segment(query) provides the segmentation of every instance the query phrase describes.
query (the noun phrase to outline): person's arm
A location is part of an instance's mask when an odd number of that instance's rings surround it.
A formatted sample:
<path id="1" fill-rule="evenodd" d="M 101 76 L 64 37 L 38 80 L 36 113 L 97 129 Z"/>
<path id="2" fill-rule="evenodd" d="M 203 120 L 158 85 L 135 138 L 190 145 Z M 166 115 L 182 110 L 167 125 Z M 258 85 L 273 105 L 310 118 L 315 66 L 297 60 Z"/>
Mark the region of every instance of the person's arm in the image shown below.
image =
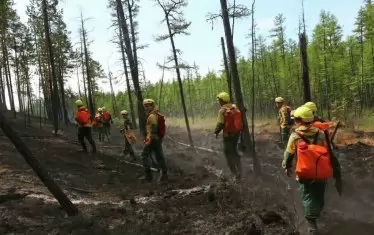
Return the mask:
<path id="1" fill-rule="evenodd" d="M 225 111 L 224 109 L 220 109 L 218 113 L 217 122 L 216 127 L 214 132 L 216 135 L 216 136 L 223 130 L 224 126 L 224 121 L 225 123 L 224 116 L 224 111 Z"/>
<path id="2" fill-rule="evenodd" d="M 282 164 L 282 167 L 285 169 L 291 169 L 292 167 L 292 162 L 295 157 L 296 149 L 296 148 L 295 144 L 297 140 L 296 139 L 294 135 L 295 134 L 292 134 L 289 139 L 288 142 L 287 147 L 284 153 Z"/>

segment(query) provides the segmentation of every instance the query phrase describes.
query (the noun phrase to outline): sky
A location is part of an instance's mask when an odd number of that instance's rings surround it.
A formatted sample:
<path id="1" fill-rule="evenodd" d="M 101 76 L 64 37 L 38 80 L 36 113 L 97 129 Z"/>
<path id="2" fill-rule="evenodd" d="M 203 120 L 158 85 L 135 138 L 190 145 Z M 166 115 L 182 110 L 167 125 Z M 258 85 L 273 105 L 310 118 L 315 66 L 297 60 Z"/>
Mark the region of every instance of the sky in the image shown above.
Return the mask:
<path id="1" fill-rule="evenodd" d="M 106 73 L 110 70 L 120 81 L 115 87 L 116 92 L 125 90 L 125 84 L 123 76 L 122 62 L 120 60 L 120 55 L 115 46 L 111 41 L 114 34 L 114 29 L 110 28 L 111 22 L 111 10 L 107 8 L 108 0 L 60 0 L 59 7 L 64 8 L 64 19 L 69 31 L 74 45 L 78 45 L 79 39 L 78 31 L 80 26 L 79 17 L 82 10 L 84 18 L 90 18 L 87 22 L 88 37 L 92 42 L 89 49 L 93 54 L 93 58 L 101 63 Z M 193 65 L 194 61 L 198 65 L 200 74 L 204 76 L 207 72 L 221 70 L 222 55 L 220 41 L 220 37 L 224 35 L 222 21 L 218 18 L 213 25 L 205 20 L 208 13 L 218 13 L 220 9 L 220 0 L 189 0 L 189 4 L 185 10 L 185 18 L 192 22 L 189 30 L 190 36 L 177 36 L 175 40 L 176 47 L 182 50 L 182 60 Z M 166 25 L 159 22 L 164 18 L 161 8 L 155 4 L 155 0 L 141 0 L 138 19 L 140 44 L 149 44 L 149 47 L 138 53 L 144 67 L 146 79 L 153 83 L 160 80 L 162 72 L 157 66 L 157 62 L 161 64 L 170 53 L 170 41 L 158 42 L 154 41 L 155 35 L 168 33 Z M 301 14 L 301 0 L 256 0 L 255 18 L 257 33 L 267 37 L 274 24 L 274 17 L 281 12 L 286 18 L 286 36 L 296 39 L 298 31 L 299 18 Z M 352 32 L 354 22 L 358 11 L 363 1 L 359 0 L 305 0 L 304 4 L 308 34 L 312 33 L 314 26 L 318 23 L 321 10 L 329 11 L 335 15 L 343 29 L 344 37 Z M 248 55 L 250 39 L 247 38 L 251 25 L 251 18 L 238 20 L 235 24 L 234 44 L 240 51 L 240 55 L 244 56 Z M 16 0 L 16 9 L 22 20 L 26 22 L 28 17 L 25 13 L 29 0 Z M 67 83 L 76 90 L 76 77 L 71 77 Z M 236 0 L 237 4 L 243 4 L 250 7 L 252 0 Z M 166 72 L 165 79 L 170 80 L 175 76 L 175 71 Z M 107 92 L 109 88 L 107 84 L 103 84 L 101 88 Z M 267 42 L 271 41 L 268 37 Z"/>

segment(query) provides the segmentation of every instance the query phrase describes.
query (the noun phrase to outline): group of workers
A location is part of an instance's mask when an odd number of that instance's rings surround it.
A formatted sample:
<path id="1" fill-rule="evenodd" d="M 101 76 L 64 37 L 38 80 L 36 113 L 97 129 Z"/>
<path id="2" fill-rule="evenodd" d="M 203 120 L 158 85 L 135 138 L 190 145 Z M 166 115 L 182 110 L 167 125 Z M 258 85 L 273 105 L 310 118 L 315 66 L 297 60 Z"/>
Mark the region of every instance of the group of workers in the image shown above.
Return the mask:
<path id="1" fill-rule="evenodd" d="M 287 106 L 285 101 L 282 97 L 278 97 L 274 99 L 279 112 L 279 118 L 281 141 L 285 146 L 285 150 L 282 165 L 287 176 L 291 177 L 293 173 L 293 160 L 296 159 L 295 175 L 299 185 L 299 189 L 306 219 L 308 226 L 308 234 L 318 234 L 317 220 L 320 216 L 322 210 L 324 206 L 324 199 L 327 180 L 332 177 L 335 179 L 335 186 L 339 195 L 342 193 L 342 182 L 340 166 L 339 162 L 332 150 L 328 132 L 329 126 L 324 120 L 316 115 L 317 107 L 314 102 L 308 102 L 294 110 Z M 290 131 L 294 125 L 294 131 Z"/>
<path id="2" fill-rule="evenodd" d="M 279 112 L 280 136 L 285 150 L 282 165 L 287 176 L 291 177 L 293 173 L 293 160 L 296 159 L 295 172 L 296 179 L 299 184 L 299 189 L 306 219 L 308 227 L 308 234 L 314 235 L 318 233 L 317 219 L 319 218 L 324 205 L 324 200 L 326 185 L 329 178 L 333 177 L 335 180 L 335 186 L 339 195 L 342 193 L 342 181 L 339 161 L 333 153 L 331 149 L 328 130 L 330 125 L 316 115 L 317 108 L 316 104 L 312 102 L 308 102 L 295 110 L 290 108 L 282 97 L 278 97 L 274 99 Z M 237 181 L 241 179 L 241 163 L 240 156 L 237 150 L 237 146 L 243 126 L 242 123 L 243 117 L 237 107 L 231 103 L 229 94 L 225 92 L 221 92 L 216 96 L 220 106 L 217 123 L 214 133 L 216 136 L 223 130 L 223 140 L 224 152 L 229 168 Z"/>
<path id="3" fill-rule="evenodd" d="M 99 142 L 103 142 L 105 138 L 106 137 L 108 141 L 110 140 L 111 132 L 111 124 L 113 124 L 113 121 L 111 115 L 106 109 L 105 107 L 100 107 L 102 108 L 98 108 L 93 121 L 93 126 L 96 130 L 98 134 L 98 136 Z"/>
<path id="4" fill-rule="evenodd" d="M 164 117 L 156 109 L 154 100 L 150 99 L 144 99 L 143 104 L 147 116 L 146 125 L 146 135 L 143 140 L 143 150 L 141 154 L 143 164 L 145 173 L 144 177 L 141 178 L 148 181 L 153 181 L 153 174 L 152 176 L 151 166 L 154 166 L 153 161 L 152 154 L 154 154 L 157 162 L 157 166 L 161 173 L 160 174 L 159 181 L 168 181 L 168 170 L 166 164 L 162 146 L 162 139 L 164 136 L 165 129 L 164 122 Z M 78 128 L 78 139 L 82 147 L 84 152 L 89 152 L 84 141 L 85 137 L 92 147 L 92 153 L 96 153 L 96 145 L 94 140 L 92 137 L 92 129 L 93 125 L 102 128 L 99 132 L 99 141 L 104 140 L 105 131 L 104 128 L 113 123 L 110 113 L 105 117 L 105 108 L 99 108 L 93 119 L 91 117 L 87 108 L 86 108 L 81 100 L 77 100 L 75 103 L 77 107 L 75 118 Z M 132 146 L 135 143 L 136 139 L 135 135 L 132 130 L 133 129 L 132 124 L 128 116 L 128 111 L 123 110 L 119 113 L 122 115 L 124 123 L 121 132 L 124 136 L 125 140 L 125 145 L 124 154 L 129 155 L 135 160 L 136 156 Z"/>
<path id="5" fill-rule="evenodd" d="M 291 177 L 293 173 L 293 160 L 296 159 L 295 177 L 298 182 L 306 220 L 308 224 L 308 234 L 318 234 L 317 221 L 324 206 L 324 198 L 327 180 L 332 177 L 335 179 L 335 186 L 340 196 L 342 192 L 342 181 L 339 161 L 332 152 L 329 140 L 328 131 L 329 125 L 316 115 L 317 107 L 315 103 L 308 102 L 294 110 L 290 108 L 282 97 L 278 97 L 274 99 L 279 112 L 280 136 L 285 149 L 282 164 L 287 176 Z M 214 131 L 216 138 L 222 130 L 224 153 L 227 163 L 235 181 L 241 181 L 241 159 L 237 150 L 237 146 L 243 127 L 243 118 L 242 114 L 235 104 L 230 103 L 230 97 L 228 93 L 222 92 L 217 95 L 217 100 L 220 106 L 216 127 Z M 153 178 L 151 168 L 153 160 L 152 153 L 156 156 L 157 165 L 161 172 L 159 180 L 164 181 L 168 180 L 167 168 L 162 146 L 162 140 L 165 132 L 164 117 L 156 110 L 154 99 L 144 99 L 143 104 L 147 116 L 146 125 L 146 135 L 143 141 L 144 146 L 141 155 L 145 174 L 142 178 L 151 182 Z M 92 122 L 88 111 L 81 100 L 77 100 L 76 122 L 79 124 L 78 137 L 84 151 L 88 152 L 84 139 L 85 137 L 92 146 L 92 152 L 96 152 L 96 147 L 91 130 Z M 123 127 L 121 131 L 125 138 L 125 155 L 129 155 L 135 160 L 136 156 L 132 146 L 135 142 L 136 138 L 132 131 L 133 127 L 126 110 L 120 112 L 123 118 Z M 104 127 L 113 122 L 110 115 L 105 116 L 105 108 L 99 108 L 92 123 Z M 104 139 L 99 137 L 100 141 Z"/>

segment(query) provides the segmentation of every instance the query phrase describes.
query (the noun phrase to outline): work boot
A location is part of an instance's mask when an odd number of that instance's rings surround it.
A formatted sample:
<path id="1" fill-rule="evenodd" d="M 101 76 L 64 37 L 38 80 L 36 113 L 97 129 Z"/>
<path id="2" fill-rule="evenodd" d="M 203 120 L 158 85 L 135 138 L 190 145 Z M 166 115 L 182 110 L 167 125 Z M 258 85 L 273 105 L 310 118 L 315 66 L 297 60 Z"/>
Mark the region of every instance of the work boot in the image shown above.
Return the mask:
<path id="1" fill-rule="evenodd" d="M 145 180 L 149 182 L 151 182 L 153 178 L 152 176 L 152 172 L 150 170 L 146 170 L 145 173 L 145 175 L 139 179 L 142 181 L 146 181 Z"/>
<path id="2" fill-rule="evenodd" d="M 307 230 L 307 234 L 310 235 L 318 235 L 318 230 L 317 226 L 316 219 L 307 219 L 307 226 L 308 226 Z"/>
<path id="3" fill-rule="evenodd" d="M 160 182 L 164 182 L 168 180 L 168 176 L 167 172 L 163 171 L 161 171 L 160 176 L 158 180 Z"/>
<path id="4" fill-rule="evenodd" d="M 137 159 L 135 155 L 135 153 L 131 152 L 133 153 L 130 153 L 131 160 L 133 161 L 137 161 Z"/>

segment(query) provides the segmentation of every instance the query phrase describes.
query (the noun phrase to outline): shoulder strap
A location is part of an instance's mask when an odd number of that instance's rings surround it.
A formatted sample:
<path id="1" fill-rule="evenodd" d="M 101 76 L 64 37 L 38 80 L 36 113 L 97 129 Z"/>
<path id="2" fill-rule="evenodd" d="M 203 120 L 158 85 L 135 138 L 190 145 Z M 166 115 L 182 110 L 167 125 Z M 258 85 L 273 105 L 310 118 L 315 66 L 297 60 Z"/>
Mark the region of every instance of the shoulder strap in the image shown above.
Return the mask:
<path id="1" fill-rule="evenodd" d="M 315 134 L 313 138 L 313 142 L 311 143 L 309 143 L 311 142 L 307 140 L 300 132 L 296 131 L 294 132 L 305 142 L 309 144 L 315 144 L 317 143 L 319 136 L 319 131 Z"/>
<path id="2" fill-rule="evenodd" d="M 303 141 L 309 144 L 309 142 L 299 131 L 295 131 L 296 135 L 300 137 Z"/>
<path id="3" fill-rule="evenodd" d="M 320 131 L 318 130 L 314 137 L 313 142 L 313 144 L 316 144 L 318 140 Z"/>

